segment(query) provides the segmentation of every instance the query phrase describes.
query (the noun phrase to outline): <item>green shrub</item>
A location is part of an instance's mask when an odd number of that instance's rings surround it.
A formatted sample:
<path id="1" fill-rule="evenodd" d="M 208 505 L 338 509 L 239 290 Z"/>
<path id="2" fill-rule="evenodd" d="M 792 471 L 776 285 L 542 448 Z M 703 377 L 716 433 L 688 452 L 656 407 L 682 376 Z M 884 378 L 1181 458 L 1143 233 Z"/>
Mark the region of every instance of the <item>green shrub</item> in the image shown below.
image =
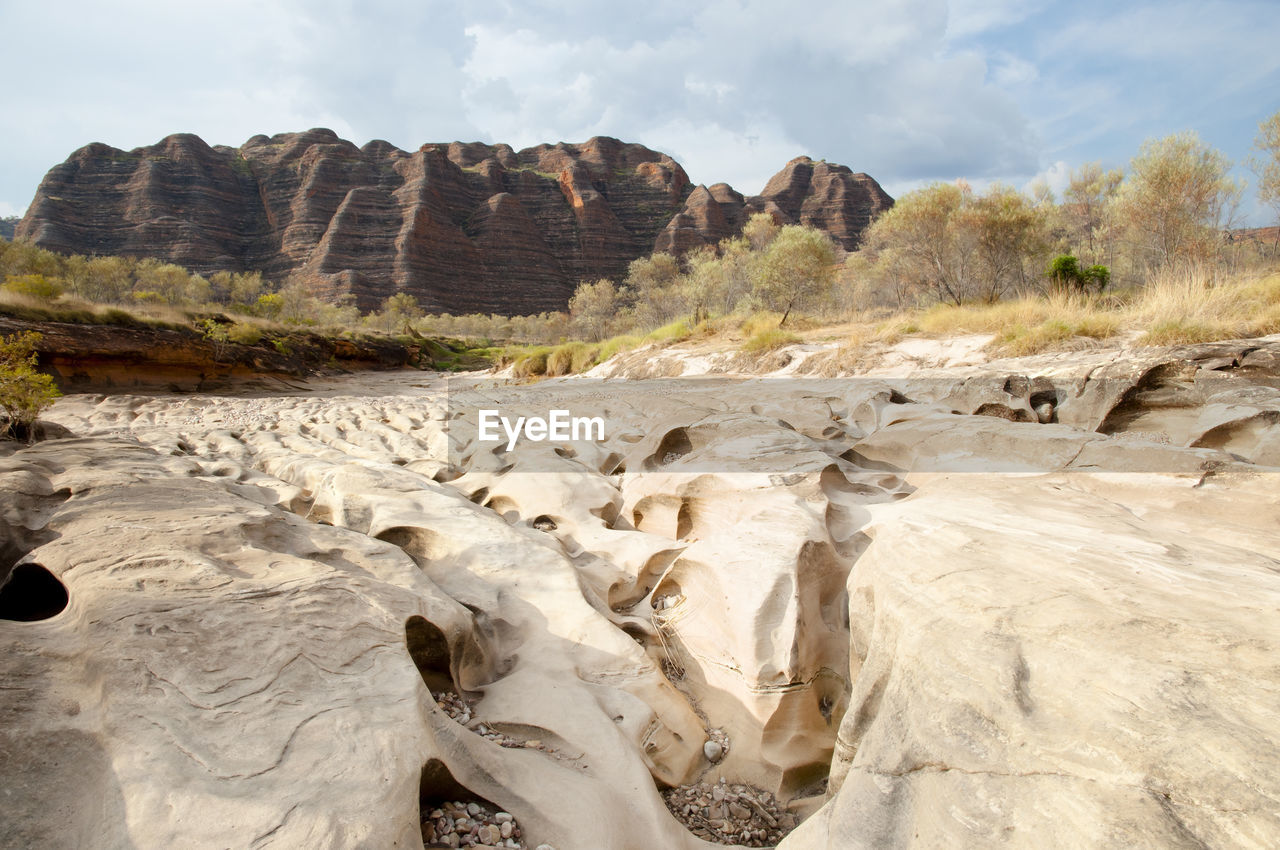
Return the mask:
<path id="1" fill-rule="evenodd" d="M 36 368 L 38 356 L 35 349 L 42 337 L 39 333 L 28 331 L 0 338 L 0 405 L 8 419 L 0 436 L 26 436 L 29 442 L 34 436 L 34 426 L 39 413 L 54 402 L 61 395 L 51 376 L 38 372 Z"/>

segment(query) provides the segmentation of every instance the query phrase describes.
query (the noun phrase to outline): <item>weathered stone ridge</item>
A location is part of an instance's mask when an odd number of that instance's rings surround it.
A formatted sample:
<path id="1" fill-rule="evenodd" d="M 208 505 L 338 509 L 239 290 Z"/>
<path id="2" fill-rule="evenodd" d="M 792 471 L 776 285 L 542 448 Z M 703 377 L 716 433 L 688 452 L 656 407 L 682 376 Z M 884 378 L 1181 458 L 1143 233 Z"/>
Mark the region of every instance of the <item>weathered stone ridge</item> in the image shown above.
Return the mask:
<path id="1" fill-rule="evenodd" d="M 210 146 L 194 134 L 171 135 L 157 144 L 125 152 L 96 142 L 80 149 L 47 174 L 15 235 L 46 248 L 69 253 L 156 256 L 199 272 L 260 270 L 277 281 L 297 274 L 325 298 L 353 295 L 361 308 L 373 308 L 391 294 L 407 291 L 432 311 L 525 313 L 564 308 L 579 281 L 623 276 L 630 261 L 659 249 L 679 254 L 737 233 L 751 212 L 767 209 L 782 221 L 814 224 L 851 249 L 871 215 L 893 203 L 873 180 L 840 167 L 798 158 L 771 180 L 763 195 L 747 199 L 725 184 L 694 188 L 682 167 L 668 155 L 602 136 L 580 144 L 544 144 L 516 152 L 506 144 L 461 143 L 427 144 L 411 154 L 379 139 L 359 147 L 324 128 L 305 132 L 253 137 L 240 147 Z"/>

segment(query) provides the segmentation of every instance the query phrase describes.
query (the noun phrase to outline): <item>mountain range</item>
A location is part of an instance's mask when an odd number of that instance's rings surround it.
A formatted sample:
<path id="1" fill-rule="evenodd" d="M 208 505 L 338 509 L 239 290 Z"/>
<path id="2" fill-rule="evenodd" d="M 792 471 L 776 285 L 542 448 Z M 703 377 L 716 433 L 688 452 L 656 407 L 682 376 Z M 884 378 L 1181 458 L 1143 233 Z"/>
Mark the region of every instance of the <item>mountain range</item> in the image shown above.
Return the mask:
<path id="1" fill-rule="evenodd" d="M 521 314 L 564 308 L 579 281 L 622 277 L 631 261 L 659 250 L 679 254 L 738 233 L 750 214 L 769 211 L 780 223 L 801 223 L 825 230 L 844 250 L 854 250 L 869 221 L 894 203 L 874 179 L 843 166 L 799 156 L 777 173 L 758 196 L 747 197 L 723 183 L 693 186 L 681 165 L 666 154 L 606 136 L 580 144 L 543 144 L 517 151 L 504 144 L 461 143 L 427 144 L 410 153 L 378 139 L 359 147 L 327 129 L 254 137 L 238 148 L 210 145 L 193 134 L 173 134 L 156 144 L 126 152 L 100 143 L 86 145 L 47 173 L 15 236 L 63 253 L 158 257 L 200 273 L 258 270 L 277 282 L 293 274 L 325 299 L 351 295 L 362 309 L 374 308 L 389 295 L 406 291 L 431 311 Z"/>

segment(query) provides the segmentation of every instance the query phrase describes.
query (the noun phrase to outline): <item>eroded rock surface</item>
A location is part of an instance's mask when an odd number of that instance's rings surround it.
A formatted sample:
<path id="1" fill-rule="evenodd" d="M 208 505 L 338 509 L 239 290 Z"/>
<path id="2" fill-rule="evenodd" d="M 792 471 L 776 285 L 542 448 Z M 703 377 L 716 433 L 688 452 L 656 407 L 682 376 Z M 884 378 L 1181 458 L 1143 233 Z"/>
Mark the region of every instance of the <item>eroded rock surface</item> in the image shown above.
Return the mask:
<path id="1" fill-rule="evenodd" d="M 0 619 L 0 766 L 8 796 L 2 847 L 410 847 L 458 833 L 459 801 L 487 814 L 466 835 L 496 839 L 558 848 L 713 847 L 689 830 L 755 847 L 782 837 L 779 848 L 1208 846 L 1265 848 L 1280 842 L 1280 673 L 1280 469 L 1273 465 L 1277 340 L 1065 360 L 1038 359 L 862 379 L 565 380 L 512 388 L 472 376 L 448 384 L 419 374 L 368 376 L 278 397 L 65 397 L 48 417 L 77 436 L 21 449 L 0 460 L 0 564 L 7 577 L 38 566 L 66 590 L 65 609 L 32 593 L 27 618 Z M 478 440 L 478 409 L 567 409 L 608 422 L 605 439 L 500 444 Z"/>

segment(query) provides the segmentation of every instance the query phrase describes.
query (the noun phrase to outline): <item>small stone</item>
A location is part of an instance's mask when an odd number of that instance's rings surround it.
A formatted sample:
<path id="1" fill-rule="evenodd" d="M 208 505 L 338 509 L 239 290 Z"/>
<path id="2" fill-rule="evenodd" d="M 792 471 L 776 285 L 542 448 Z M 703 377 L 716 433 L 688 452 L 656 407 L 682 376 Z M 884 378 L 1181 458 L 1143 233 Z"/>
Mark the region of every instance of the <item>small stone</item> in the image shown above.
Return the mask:
<path id="1" fill-rule="evenodd" d="M 739 820 L 748 820 L 751 816 L 751 811 L 746 807 L 736 802 L 731 802 L 728 807 L 731 816 Z"/>
<path id="2" fill-rule="evenodd" d="M 712 789 L 712 798 L 717 802 L 723 801 L 726 795 L 723 787 L 718 785 Z"/>
<path id="3" fill-rule="evenodd" d="M 514 820 L 514 818 L 510 813 L 503 811 L 498 811 L 494 816 L 494 822 L 501 824 L 510 822 Z"/>
<path id="4" fill-rule="evenodd" d="M 1054 414 L 1054 407 L 1052 403 L 1048 402 L 1044 402 L 1034 408 L 1039 423 L 1046 424 L 1051 422 Z"/>
<path id="5" fill-rule="evenodd" d="M 514 825 L 509 821 L 501 823 L 500 830 L 500 834 L 503 839 L 511 838 L 514 830 Z"/>
<path id="6" fill-rule="evenodd" d="M 555 848 L 551 845 L 543 843 L 545 844 L 539 844 L 534 850 L 555 850 Z"/>
<path id="7" fill-rule="evenodd" d="M 718 743 L 712 740 L 708 740 L 703 747 L 704 754 L 708 760 L 714 763 L 718 762 L 723 756 L 723 747 Z"/>

